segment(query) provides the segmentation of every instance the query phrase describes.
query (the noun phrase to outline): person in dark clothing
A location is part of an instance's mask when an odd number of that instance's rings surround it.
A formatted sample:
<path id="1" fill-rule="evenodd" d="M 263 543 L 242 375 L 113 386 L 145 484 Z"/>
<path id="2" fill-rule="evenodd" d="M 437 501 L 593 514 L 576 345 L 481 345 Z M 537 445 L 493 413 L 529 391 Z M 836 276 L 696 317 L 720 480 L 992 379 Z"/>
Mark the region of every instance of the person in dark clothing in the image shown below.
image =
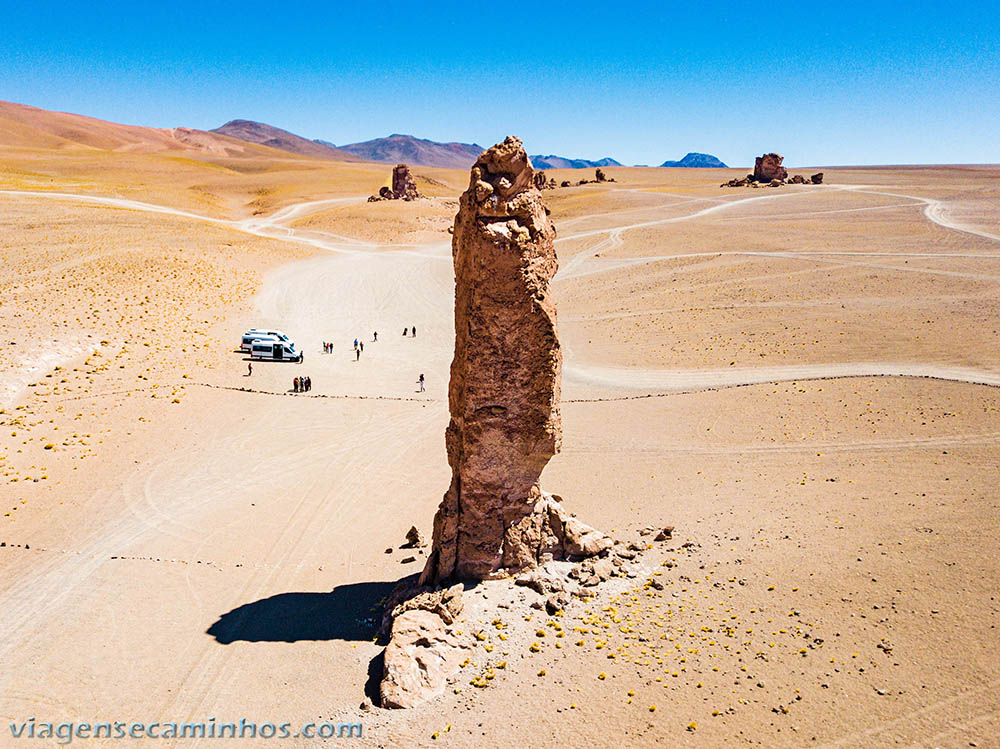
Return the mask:
<path id="1" fill-rule="evenodd" d="M 293 378 L 293 392 L 299 392 L 299 379 L 300 378 L 297 377 Z"/>
<path id="2" fill-rule="evenodd" d="M 412 337 L 416 337 L 416 330 L 415 326 L 413 327 L 412 328 Z"/>
<path id="3" fill-rule="evenodd" d="M 422 372 L 419 376 L 418 382 L 419 388 L 419 392 L 425 392 L 425 380 L 424 375 Z"/>
<path id="4" fill-rule="evenodd" d="M 360 349 L 355 348 L 356 356 L 356 361 L 359 361 L 360 357 L 360 353 L 361 353 Z"/>
<path id="5" fill-rule="evenodd" d="M 373 337 L 373 341 L 377 341 L 378 333 L 379 332 L 375 331 Z"/>
<path id="6" fill-rule="evenodd" d="M 359 342 L 359 347 L 361 352 L 363 352 L 364 347 L 363 342 Z"/>
<path id="7" fill-rule="evenodd" d="M 408 330 L 405 326 L 402 334 L 404 338 L 405 337 L 407 336 L 407 330 Z"/>

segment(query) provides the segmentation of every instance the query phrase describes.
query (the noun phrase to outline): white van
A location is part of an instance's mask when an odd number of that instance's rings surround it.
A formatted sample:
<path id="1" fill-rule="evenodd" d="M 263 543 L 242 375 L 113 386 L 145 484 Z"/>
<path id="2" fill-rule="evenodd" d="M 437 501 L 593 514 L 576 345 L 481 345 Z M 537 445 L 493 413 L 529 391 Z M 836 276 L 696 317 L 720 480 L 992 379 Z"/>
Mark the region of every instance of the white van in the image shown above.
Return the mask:
<path id="1" fill-rule="evenodd" d="M 254 340 L 276 340 L 282 342 L 289 342 L 288 336 L 281 331 L 277 330 L 269 330 L 253 328 L 244 333 L 241 339 L 240 350 L 246 352 L 251 351 L 251 346 Z"/>
<path id="2" fill-rule="evenodd" d="M 252 342 L 251 347 L 251 358 L 255 359 L 279 361 L 300 361 L 302 357 L 301 353 L 296 350 L 294 343 L 289 341 L 267 340 L 257 339 Z"/>

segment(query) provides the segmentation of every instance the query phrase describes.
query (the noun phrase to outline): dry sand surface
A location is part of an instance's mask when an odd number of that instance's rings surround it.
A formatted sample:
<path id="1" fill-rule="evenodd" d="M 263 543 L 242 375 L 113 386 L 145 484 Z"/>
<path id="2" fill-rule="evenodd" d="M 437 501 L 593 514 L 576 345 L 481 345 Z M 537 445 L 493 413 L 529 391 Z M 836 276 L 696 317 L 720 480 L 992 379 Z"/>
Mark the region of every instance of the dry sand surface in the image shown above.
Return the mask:
<path id="1" fill-rule="evenodd" d="M 373 617 L 391 586 L 423 565 L 398 548 L 411 524 L 427 533 L 450 474 L 443 451 L 453 292 L 448 225 L 466 174 L 415 169 L 428 201 L 365 204 L 388 175 L 388 167 L 291 158 L 32 149 L 15 143 L 0 154 L 0 664 L 0 718 L 19 721 L 271 722 L 362 721 L 366 744 L 381 746 L 607 745 L 728 746 L 995 746 L 999 734 L 1000 504 L 1000 167 L 826 169 L 826 185 L 761 190 L 719 189 L 735 170 L 606 169 L 618 182 L 546 192 L 558 230 L 560 327 L 566 354 L 563 448 L 542 478 L 582 520 L 628 539 L 647 526 L 676 525 L 674 540 L 641 555 L 642 575 L 618 579 L 555 618 L 525 607 L 506 581 L 472 590 L 466 626 L 484 636 L 456 685 L 438 702 L 409 711 L 358 710 L 379 674 Z M 248 363 L 233 347 L 250 326 L 280 326 L 305 350 L 304 364 Z M 312 393 L 290 393 L 296 375 L 312 377 Z M 301 739 L 259 746 L 327 744 Z"/>

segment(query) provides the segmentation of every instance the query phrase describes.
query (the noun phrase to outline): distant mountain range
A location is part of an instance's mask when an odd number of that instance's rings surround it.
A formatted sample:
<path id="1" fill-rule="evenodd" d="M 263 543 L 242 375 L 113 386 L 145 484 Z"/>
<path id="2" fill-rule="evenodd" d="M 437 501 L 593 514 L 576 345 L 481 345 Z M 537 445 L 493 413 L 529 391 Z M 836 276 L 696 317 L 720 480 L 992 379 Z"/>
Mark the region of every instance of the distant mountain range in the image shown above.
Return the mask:
<path id="1" fill-rule="evenodd" d="M 247 120 L 233 120 L 210 132 L 300 155 L 336 159 L 354 158 L 389 164 L 406 163 L 410 165 L 462 169 L 468 169 L 485 149 L 477 143 L 439 142 L 399 133 L 366 141 L 337 146 L 332 142 L 320 139 L 310 140 L 274 126 Z M 538 170 L 557 169 L 576 169 L 624 166 L 611 157 L 594 160 L 568 158 L 560 156 L 535 154 L 530 156 L 533 166 Z M 725 164 L 712 155 L 691 152 L 678 161 L 665 161 L 660 167 L 715 168 L 728 168 Z"/>
<path id="2" fill-rule="evenodd" d="M 537 169 L 544 169 L 589 168 L 615 166 L 623 166 L 620 162 L 608 157 L 594 161 L 582 159 L 573 159 L 552 155 L 531 155 L 530 158 L 533 166 Z"/>
<path id="3" fill-rule="evenodd" d="M 356 161 L 365 160 L 389 164 L 408 163 L 412 165 L 462 169 L 468 169 L 485 149 L 478 144 L 454 142 L 442 143 L 398 133 L 382 138 L 339 146 L 324 140 L 311 140 L 268 124 L 242 119 L 232 120 L 211 131 L 180 127 L 164 128 L 125 125 L 69 113 L 54 112 L 16 103 L 0 101 L 0 146 L 51 148 L 61 149 L 81 147 L 112 151 L 189 153 L 209 158 L 282 158 L 282 153 L 309 158 Z M 537 154 L 530 157 L 536 169 L 573 169 L 623 166 L 616 159 L 589 160 Z M 703 167 L 726 168 L 725 164 L 710 154 L 688 153 L 682 160 L 663 162 L 663 167 Z"/>
<path id="4" fill-rule="evenodd" d="M 355 155 L 327 144 L 307 139 L 282 129 L 262 123 L 248 120 L 232 120 L 211 131 L 247 142 L 254 143 L 301 155 L 321 158 L 344 159 L 356 159 Z"/>
<path id="5" fill-rule="evenodd" d="M 340 150 L 345 151 L 367 160 L 388 163 L 407 163 L 413 165 L 468 169 L 485 149 L 481 145 L 452 142 L 442 143 L 403 134 L 393 134 L 387 137 L 339 146 Z M 324 141 L 317 141 L 328 146 L 334 145 Z"/>
<path id="6" fill-rule="evenodd" d="M 219 133 L 181 127 L 169 128 L 156 128 L 115 123 L 75 114 L 51 111 L 11 102 L 0 101 L 0 147 L 19 147 L 62 150 L 81 148 L 117 152 L 148 153 L 175 153 L 193 157 L 216 158 L 283 158 L 288 154 Z"/>
<path id="7" fill-rule="evenodd" d="M 659 166 L 664 167 L 703 168 L 728 168 L 726 164 L 714 156 L 707 154 L 689 152 L 680 161 L 666 161 Z"/>

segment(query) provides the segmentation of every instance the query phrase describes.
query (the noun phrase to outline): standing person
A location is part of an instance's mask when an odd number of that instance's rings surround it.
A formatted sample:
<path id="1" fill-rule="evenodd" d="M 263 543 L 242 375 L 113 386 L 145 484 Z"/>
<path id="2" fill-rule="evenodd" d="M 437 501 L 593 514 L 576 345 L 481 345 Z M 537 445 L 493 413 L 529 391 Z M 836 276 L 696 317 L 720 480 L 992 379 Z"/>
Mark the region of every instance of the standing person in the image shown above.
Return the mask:
<path id="1" fill-rule="evenodd" d="M 402 335 L 405 337 L 407 336 L 407 329 L 408 328 L 404 327 Z"/>
<path id="2" fill-rule="evenodd" d="M 248 363 L 248 371 L 247 376 L 252 376 L 252 361 Z"/>
<path id="3" fill-rule="evenodd" d="M 354 344 L 355 348 L 357 348 L 359 343 L 358 339 L 356 337 L 354 340 Z"/>
<path id="4" fill-rule="evenodd" d="M 376 331 L 374 331 L 373 341 L 377 342 L 378 332 Z"/>
<path id="5" fill-rule="evenodd" d="M 293 378 L 293 392 L 299 392 L 299 379 L 300 378 L 297 377 Z"/>
<path id="6" fill-rule="evenodd" d="M 419 392 L 425 392 L 425 380 L 424 375 L 422 372 L 419 376 L 418 382 L 419 388 Z"/>
<path id="7" fill-rule="evenodd" d="M 306 389 L 307 391 L 311 391 L 311 376 L 307 376 L 306 379 Z"/>
<path id="8" fill-rule="evenodd" d="M 360 349 L 356 348 L 355 349 L 356 357 L 356 361 L 359 361 L 360 357 Z"/>
<path id="9" fill-rule="evenodd" d="M 415 326 L 413 326 L 412 329 L 412 337 L 416 337 L 417 332 Z"/>
<path id="10" fill-rule="evenodd" d="M 363 352 L 364 347 L 363 342 L 362 340 L 359 344 L 360 351 Z"/>

